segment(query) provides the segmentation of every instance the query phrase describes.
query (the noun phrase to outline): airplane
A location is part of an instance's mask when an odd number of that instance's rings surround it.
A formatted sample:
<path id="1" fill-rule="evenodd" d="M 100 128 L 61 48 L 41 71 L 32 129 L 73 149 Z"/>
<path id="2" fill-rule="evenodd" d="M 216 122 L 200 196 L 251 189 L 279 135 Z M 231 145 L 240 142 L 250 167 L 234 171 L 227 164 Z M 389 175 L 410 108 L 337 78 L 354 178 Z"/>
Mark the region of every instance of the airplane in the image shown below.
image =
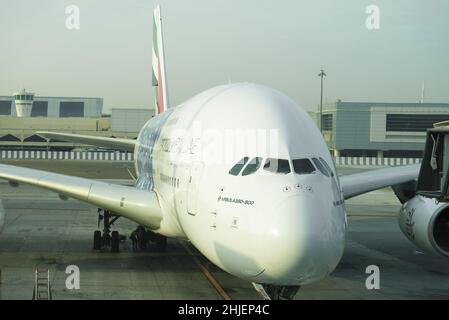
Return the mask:
<path id="1" fill-rule="evenodd" d="M 153 32 L 152 81 L 156 94 L 156 115 L 143 126 L 136 140 L 50 132 L 36 132 L 45 138 L 74 142 L 121 151 L 134 152 L 136 179 L 134 185 L 127 186 L 8 165 L 0 165 L 0 177 L 12 183 L 25 183 L 54 191 L 62 196 L 81 200 L 104 210 L 104 232 L 94 231 L 94 248 L 100 248 L 104 239 L 110 241 L 112 251 L 118 251 L 118 232 L 114 231 L 109 235 L 112 223 L 118 217 L 128 218 L 151 231 L 161 249 L 165 248 L 167 237 L 187 240 L 214 264 L 230 274 L 253 283 L 255 288 L 267 299 L 293 299 L 301 286 L 321 280 L 333 272 L 341 260 L 345 247 L 348 228 L 345 200 L 384 187 L 392 186 L 403 204 L 399 218 L 401 229 L 412 242 L 431 253 L 449 257 L 449 247 L 435 234 L 449 234 L 449 227 L 444 222 L 449 215 L 446 205 L 413 193 L 409 186 L 417 181 L 420 169 L 419 165 L 384 168 L 338 177 L 335 165 L 320 131 L 306 112 L 291 99 L 282 93 L 266 86 L 250 83 L 231 83 L 206 90 L 178 106 L 172 108 L 169 102 L 160 7 L 156 6 L 153 15 Z M 231 131 L 236 141 L 246 140 L 245 130 L 251 128 L 273 138 L 264 146 L 253 149 L 251 144 L 243 148 L 228 148 L 224 137 Z M 219 161 L 211 154 L 206 156 L 203 151 L 213 148 L 218 153 L 226 151 L 227 161 Z"/>

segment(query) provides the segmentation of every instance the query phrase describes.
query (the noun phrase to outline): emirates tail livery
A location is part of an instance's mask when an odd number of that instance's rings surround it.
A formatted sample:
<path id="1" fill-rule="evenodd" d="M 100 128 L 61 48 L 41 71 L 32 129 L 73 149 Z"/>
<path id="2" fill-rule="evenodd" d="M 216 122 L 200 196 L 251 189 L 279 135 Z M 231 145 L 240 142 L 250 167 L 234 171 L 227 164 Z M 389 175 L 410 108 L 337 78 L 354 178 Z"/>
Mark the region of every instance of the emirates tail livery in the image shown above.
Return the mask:
<path id="1" fill-rule="evenodd" d="M 93 247 L 98 248 L 105 238 L 110 240 L 113 251 L 118 251 L 118 234 L 116 230 L 109 239 L 110 227 L 116 217 L 124 217 L 134 221 L 153 233 L 161 248 L 165 246 L 166 237 L 188 240 L 208 259 L 231 275 L 250 281 L 268 299 L 293 298 L 300 287 L 323 279 L 335 269 L 343 254 L 347 232 L 347 217 L 343 200 L 387 186 L 402 186 L 417 179 L 419 171 L 418 165 L 381 169 L 340 177 L 320 132 L 307 113 L 291 99 L 280 92 L 261 85 L 246 83 L 227 84 L 206 90 L 177 107 L 170 107 L 168 98 L 162 27 L 159 6 L 154 11 L 153 38 L 153 84 L 156 89 L 156 115 L 145 124 L 136 140 L 108 138 L 60 133 L 38 132 L 43 137 L 86 144 L 123 151 L 133 151 L 137 175 L 134 186 L 115 185 L 93 180 L 0 164 L 0 177 L 14 184 L 25 183 L 52 190 L 64 196 L 86 202 L 104 210 L 105 231 L 95 231 Z M 448 257 L 449 247 L 441 245 L 431 228 L 436 230 L 435 215 L 447 215 L 441 204 L 423 202 L 419 196 L 412 195 L 401 211 L 400 220 L 406 233 L 413 226 L 416 236 L 409 238 L 428 251 Z M 256 132 L 257 143 L 244 143 L 240 149 L 231 144 L 248 140 L 248 130 Z M 413 215 L 407 215 L 414 205 L 420 222 L 413 225 Z M 439 226 L 439 231 L 447 233 L 447 226 Z"/>

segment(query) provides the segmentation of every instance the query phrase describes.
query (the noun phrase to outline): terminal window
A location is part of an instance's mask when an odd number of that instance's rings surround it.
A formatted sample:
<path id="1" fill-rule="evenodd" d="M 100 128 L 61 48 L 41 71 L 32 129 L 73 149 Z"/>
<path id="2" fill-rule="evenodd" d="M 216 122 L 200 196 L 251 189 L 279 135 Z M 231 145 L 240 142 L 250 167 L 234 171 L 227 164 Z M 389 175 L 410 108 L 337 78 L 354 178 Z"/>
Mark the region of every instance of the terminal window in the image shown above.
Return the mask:
<path id="1" fill-rule="evenodd" d="M 61 102 L 60 105 L 60 117 L 84 117 L 84 102 Z"/>
<path id="2" fill-rule="evenodd" d="M 415 132 L 422 132 L 429 128 L 432 128 L 434 123 L 449 120 L 449 114 L 410 114 L 387 114 L 386 123 L 386 131 Z"/>
<path id="3" fill-rule="evenodd" d="M 31 113 L 31 117 L 47 117 L 48 115 L 48 101 L 34 101 L 32 107 Z"/>
<path id="4" fill-rule="evenodd" d="M 323 114 L 322 117 L 322 130 L 325 131 L 332 131 L 333 129 L 333 114 Z"/>
<path id="5" fill-rule="evenodd" d="M 12 101 L 0 101 L 0 115 L 11 115 L 11 109 Z"/>

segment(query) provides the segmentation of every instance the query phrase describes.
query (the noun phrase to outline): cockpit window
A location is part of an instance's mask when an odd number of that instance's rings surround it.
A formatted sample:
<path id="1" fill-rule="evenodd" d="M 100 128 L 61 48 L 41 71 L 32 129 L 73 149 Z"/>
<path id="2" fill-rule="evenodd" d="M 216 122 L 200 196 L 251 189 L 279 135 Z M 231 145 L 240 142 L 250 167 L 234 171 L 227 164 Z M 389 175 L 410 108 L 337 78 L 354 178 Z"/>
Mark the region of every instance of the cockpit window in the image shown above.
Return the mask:
<path id="1" fill-rule="evenodd" d="M 315 165 L 321 173 L 327 177 L 331 176 L 330 175 L 330 173 L 320 160 L 316 158 L 312 158 L 312 160 Z"/>
<path id="2" fill-rule="evenodd" d="M 309 159 L 303 158 L 305 159 L 296 159 L 292 160 L 293 165 L 295 173 L 300 174 L 310 174 L 315 172 L 316 170 L 315 168 Z"/>
<path id="3" fill-rule="evenodd" d="M 255 157 L 257 158 L 252 158 L 242 172 L 242 176 L 245 176 L 253 173 L 257 171 L 261 165 L 262 159 L 261 157 Z"/>
<path id="4" fill-rule="evenodd" d="M 287 174 L 291 172 L 289 161 L 285 159 L 280 159 L 268 158 L 268 160 L 267 158 L 263 167 L 264 170 L 274 173 Z"/>
<path id="5" fill-rule="evenodd" d="M 244 157 L 238 162 L 230 169 L 229 174 L 237 176 L 240 172 L 241 170 L 248 161 L 249 159 L 249 157 Z"/>
<path id="6" fill-rule="evenodd" d="M 319 158 L 320 160 L 327 169 L 331 176 L 334 176 L 333 170 L 331 168 L 327 163 L 322 157 Z"/>

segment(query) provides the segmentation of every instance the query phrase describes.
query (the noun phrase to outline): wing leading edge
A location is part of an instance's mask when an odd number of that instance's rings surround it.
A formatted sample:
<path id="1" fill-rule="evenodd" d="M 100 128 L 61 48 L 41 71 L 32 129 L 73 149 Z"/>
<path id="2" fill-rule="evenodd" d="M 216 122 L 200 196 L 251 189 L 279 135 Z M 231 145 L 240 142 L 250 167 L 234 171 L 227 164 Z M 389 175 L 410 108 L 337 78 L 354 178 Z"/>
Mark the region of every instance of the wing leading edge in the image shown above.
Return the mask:
<path id="1" fill-rule="evenodd" d="M 133 152 L 136 144 L 136 140 L 132 139 L 111 138 L 94 136 L 73 134 L 52 132 L 43 131 L 39 131 L 35 133 L 45 138 L 50 139 L 54 139 L 62 141 L 73 142 L 87 145 L 91 145 L 101 147 L 117 150 L 124 151 Z"/>
<path id="2" fill-rule="evenodd" d="M 0 165 L 0 179 L 4 179 L 9 181 L 25 183 L 47 189 L 72 198 L 109 210 L 115 214 L 122 216 L 153 229 L 159 229 L 162 218 L 162 211 L 159 203 L 157 194 L 153 191 L 144 191 L 131 187 L 107 183 L 94 180 L 70 176 L 8 165 Z"/>
<path id="3" fill-rule="evenodd" d="M 418 178 L 420 167 L 419 163 L 415 165 L 392 167 L 373 170 L 365 172 L 341 176 L 340 178 L 340 182 L 344 197 L 346 199 L 385 187 L 391 186 L 412 181 Z"/>

